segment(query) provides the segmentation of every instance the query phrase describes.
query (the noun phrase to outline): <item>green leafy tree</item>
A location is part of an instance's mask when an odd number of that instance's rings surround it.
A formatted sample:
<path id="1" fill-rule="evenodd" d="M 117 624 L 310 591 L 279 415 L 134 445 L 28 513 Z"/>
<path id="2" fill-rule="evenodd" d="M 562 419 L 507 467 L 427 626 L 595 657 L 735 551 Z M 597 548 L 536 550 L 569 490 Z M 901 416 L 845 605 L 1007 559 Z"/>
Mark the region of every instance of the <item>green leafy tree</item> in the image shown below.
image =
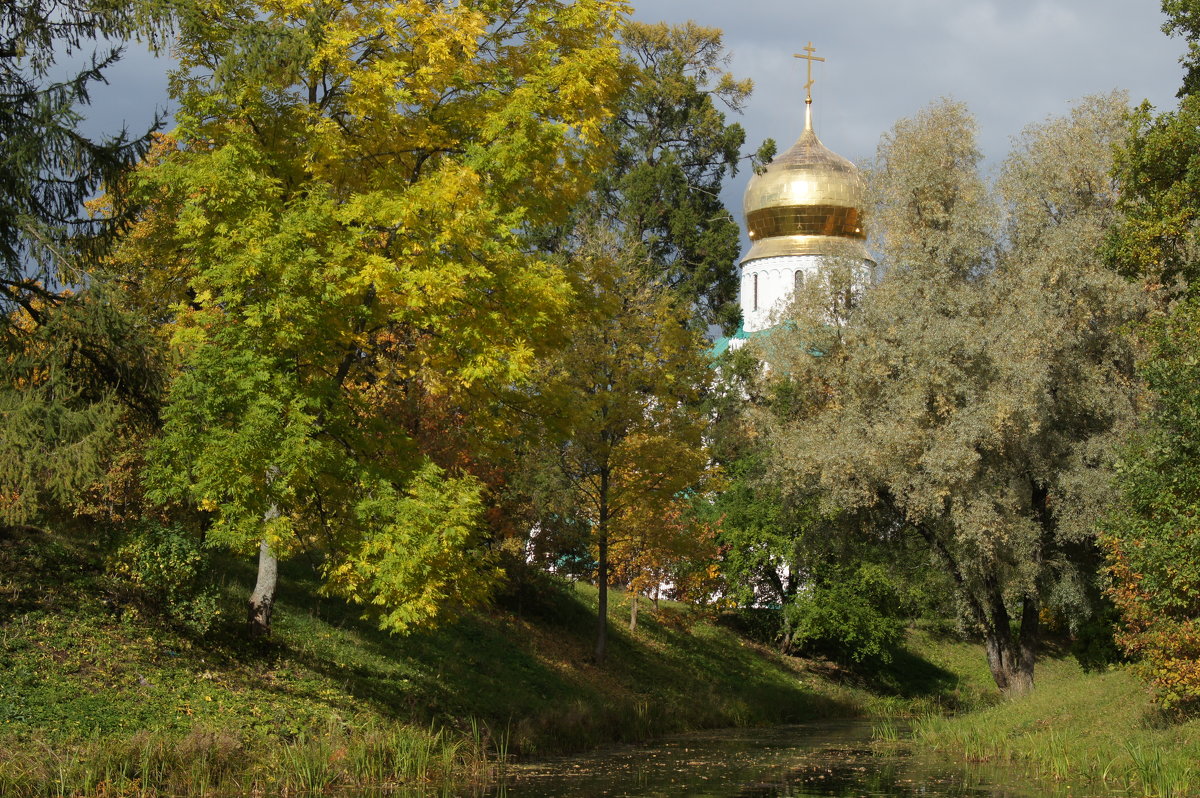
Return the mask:
<path id="1" fill-rule="evenodd" d="M 778 616 L 777 642 L 781 651 L 828 654 L 842 661 L 887 660 L 900 638 L 909 609 L 903 578 L 909 558 L 895 543 L 886 547 L 848 526 L 838 513 L 823 512 L 816 495 L 784 490 L 768 474 L 760 453 L 750 453 L 731 466 L 728 484 L 708 510 L 716 516 L 722 552 L 721 570 L 728 597 L 740 607 L 771 609 Z"/>
<path id="2" fill-rule="evenodd" d="M 1200 150 L 1200 7 L 1195 0 L 1163 0 L 1162 9 L 1168 18 L 1162 27 L 1165 33 L 1184 36 L 1189 51 L 1180 59 L 1186 70 L 1178 108 L 1157 114 L 1147 101 L 1134 111 L 1128 135 L 1118 148 L 1114 168 L 1122 189 L 1118 204 L 1121 213 L 1109 237 L 1106 254 L 1111 263 L 1125 275 L 1141 281 L 1165 303 L 1183 293 L 1193 293 L 1200 274 L 1200 161 L 1195 154 Z"/>
<path id="3" fill-rule="evenodd" d="M 730 481 L 713 503 L 711 510 L 719 526 L 721 542 L 726 550 L 722 564 L 730 596 L 739 606 L 761 605 L 783 607 L 792 601 L 806 579 L 806 565 L 810 562 L 803 532 L 813 519 L 803 512 L 789 507 L 778 486 L 766 479 L 766 467 L 761 454 L 754 451 L 726 466 Z M 783 647 L 789 642 L 785 633 Z"/>
<path id="4" fill-rule="evenodd" d="M 595 659 L 602 664 L 607 651 L 607 603 L 613 547 L 646 555 L 648 550 L 673 545 L 653 533 L 672 527 L 680 496 L 705 490 L 713 475 L 702 436 L 707 423 L 698 399 L 710 376 L 701 335 L 685 325 L 689 310 L 649 274 L 636 245 L 624 246 L 612 232 L 589 232 L 576 258 L 578 302 L 563 348 L 542 364 L 526 406 L 531 424 L 524 479 L 540 516 L 561 527 L 565 518 L 575 530 L 586 530 L 586 540 L 595 557 L 599 604 Z"/>
<path id="5" fill-rule="evenodd" d="M 718 530 L 725 597 L 739 607 L 773 620 L 771 631 L 781 651 L 823 654 L 844 661 L 887 660 L 898 643 L 906 621 L 917 612 L 929 610 L 926 592 L 951 587 L 928 572 L 927 557 L 920 557 L 910 536 L 893 533 L 883 540 L 867 525 L 867 535 L 841 512 L 821 506 L 818 493 L 785 487 L 772 477 L 765 443 L 753 433 L 755 412 L 737 413 L 739 407 L 771 408 L 773 415 L 796 415 L 792 383 L 767 379 L 773 395 L 758 394 L 757 368 L 747 381 L 737 379 L 739 361 L 750 353 L 744 349 L 723 360 L 719 378 L 743 387 L 709 393 L 717 398 L 719 421 L 712 434 L 719 439 L 713 448 L 732 460 L 722 463 L 728 478 L 723 489 L 704 508 Z"/>
<path id="6" fill-rule="evenodd" d="M 737 80 L 725 69 L 728 59 L 719 30 L 688 23 L 681 26 L 629 22 L 621 37 L 631 81 L 605 134 L 616 150 L 611 167 L 602 174 L 597 199 L 600 218 L 632 240 L 639 241 L 660 278 L 690 304 L 700 325 L 719 324 L 730 334 L 739 324 L 737 261 L 741 242 L 739 226 L 719 198 L 725 180 L 736 174 L 746 134 L 738 123 L 727 124 L 724 109 L 740 113 L 753 87 L 749 80 Z"/>
<path id="7" fill-rule="evenodd" d="M 210 542 L 259 555 L 260 581 L 248 610 L 251 631 L 268 630 L 275 582 L 275 557 L 309 547 L 323 552 L 326 588 L 371 608 L 384 628 L 400 631 L 433 620 L 443 608 L 479 601 L 497 574 L 477 545 L 481 506 L 479 481 L 436 465 L 405 424 L 428 397 L 448 397 L 490 383 L 510 385 L 523 379 L 567 303 L 570 287 L 560 268 L 531 250 L 522 232 L 563 215 L 601 165 L 597 142 L 616 90 L 620 4 L 606 0 L 440 4 L 367 2 L 355 4 L 271 1 L 211 3 L 184 19 L 171 91 L 179 107 L 178 146 L 138 172 L 134 183 L 147 211 L 123 258 L 131 276 L 148 264 L 177 301 L 165 314 L 177 365 L 166 397 L 163 434 L 151 451 L 149 477 L 159 499 L 192 504 L 211 514 Z"/>
<path id="8" fill-rule="evenodd" d="M 1121 214 L 1108 240 L 1105 252 L 1107 259 L 1122 273 L 1145 284 L 1163 304 L 1181 295 L 1193 292 L 1200 274 L 1200 167 L 1195 154 L 1200 148 L 1200 95 L 1186 95 L 1175 110 L 1155 115 L 1151 107 L 1145 103 L 1132 114 L 1132 130 L 1118 149 L 1115 171 L 1122 188 L 1119 204 Z"/>
<path id="9" fill-rule="evenodd" d="M 1184 35 L 1190 49 L 1182 59 L 1186 72 L 1178 109 L 1155 115 L 1146 103 L 1133 116 L 1133 129 L 1117 154 L 1117 173 L 1121 181 L 1121 223 L 1113 232 L 1108 253 L 1115 265 L 1158 298 L 1158 311 L 1137 333 L 1140 344 L 1139 371 L 1149 391 L 1149 409 L 1123 455 L 1116 485 L 1123 499 L 1108 524 L 1104 540 L 1112 577 L 1111 594 L 1124 622 L 1118 642 L 1126 652 L 1138 658 L 1164 705 L 1196 705 L 1200 698 L 1200 630 L 1196 621 L 1200 606 L 1199 537 L 1191 520 L 1200 499 L 1200 483 L 1195 463 L 1200 440 L 1200 392 L 1196 391 L 1199 313 L 1196 299 L 1200 258 L 1200 161 L 1196 158 L 1200 140 L 1200 6 L 1190 0 L 1164 0 L 1165 32 Z"/>
<path id="10" fill-rule="evenodd" d="M 815 649 L 842 661 L 861 662 L 865 661 L 890 662 L 894 651 L 902 639 L 907 624 L 901 598 L 902 592 L 893 566 L 875 562 L 861 562 L 849 564 L 834 561 L 821 564 L 818 577 L 806 585 L 782 610 L 789 643 L 799 648 Z"/>
<path id="11" fill-rule="evenodd" d="M 1188 52 L 1179 60 L 1185 67 L 1184 81 L 1178 96 L 1182 97 L 1200 93 L 1200 4 L 1193 0 L 1163 0 L 1162 9 L 1169 19 L 1163 25 L 1163 31 L 1170 35 L 1182 35 L 1188 46 Z"/>
<path id="12" fill-rule="evenodd" d="M 1146 349 L 1139 368 L 1154 399 L 1152 410 L 1124 453 L 1117 477 L 1123 501 L 1107 525 L 1105 542 L 1113 579 L 1112 596 L 1123 617 L 1123 629 L 1117 640 L 1126 652 L 1142 660 L 1142 668 L 1166 706 L 1196 705 L 1200 698 L 1200 541 L 1193 520 L 1200 505 L 1200 472 L 1196 465 L 1200 447 L 1200 392 L 1196 391 L 1200 345 L 1200 308 L 1190 299 L 1154 321 L 1142 334 Z"/>
<path id="13" fill-rule="evenodd" d="M 767 418 L 776 474 L 795 490 L 819 491 L 827 507 L 860 516 L 875 529 L 905 528 L 919 535 L 954 580 L 966 623 L 982 636 L 994 680 L 1005 694 L 1032 689 L 1041 611 L 1047 606 L 1076 617 L 1084 612 L 1093 577 L 1095 525 L 1107 501 L 1113 449 L 1132 418 L 1134 397 L 1129 343 L 1121 330 L 1138 312 L 1138 292 L 1100 264 L 1097 254 L 1115 212 L 1116 190 L 1109 173 L 1111 144 L 1124 132 L 1124 98 L 1113 96 L 1085 99 L 1069 116 L 1029 128 L 1004 166 L 994 194 L 978 175 L 973 120 L 961 105 L 945 100 L 898 124 L 883 139 L 872 177 L 876 201 L 872 219 L 888 272 L 841 324 L 830 324 L 828 312 L 797 313 L 790 332 L 773 336 L 769 351 L 774 379 L 790 381 L 806 398 L 795 416 Z"/>

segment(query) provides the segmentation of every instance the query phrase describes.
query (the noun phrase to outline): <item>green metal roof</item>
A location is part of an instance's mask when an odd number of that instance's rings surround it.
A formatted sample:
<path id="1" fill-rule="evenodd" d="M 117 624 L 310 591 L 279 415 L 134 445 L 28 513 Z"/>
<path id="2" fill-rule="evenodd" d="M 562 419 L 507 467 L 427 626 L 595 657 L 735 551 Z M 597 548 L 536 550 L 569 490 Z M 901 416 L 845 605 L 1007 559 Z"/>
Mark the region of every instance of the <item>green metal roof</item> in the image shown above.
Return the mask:
<path id="1" fill-rule="evenodd" d="M 739 323 L 738 328 L 732 336 L 722 336 L 715 339 L 712 346 L 709 351 L 710 359 L 715 360 L 725 353 L 729 348 L 731 341 L 735 339 L 746 339 L 750 336 L 745 331 L 742 323 Z"/>

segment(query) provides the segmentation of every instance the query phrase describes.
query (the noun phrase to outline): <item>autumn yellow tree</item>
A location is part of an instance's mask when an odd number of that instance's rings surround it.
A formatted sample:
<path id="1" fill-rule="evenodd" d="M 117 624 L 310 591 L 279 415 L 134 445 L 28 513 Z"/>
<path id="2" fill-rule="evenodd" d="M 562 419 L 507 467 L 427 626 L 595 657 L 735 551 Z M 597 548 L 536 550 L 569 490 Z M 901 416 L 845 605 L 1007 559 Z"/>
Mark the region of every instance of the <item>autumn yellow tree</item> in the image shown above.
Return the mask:
<path id="1" fill-rule="evenodd" d="M 551 523 L 571 522 L 584 529 L 595 559 L 599 600 L 595 660 L 602 664 L 607 650 L 607 602 L 613 554 L 660 546 L 663 537 L 647 529 L 668 516 L 684 493 L 704 491 L 714 475 L 703 438 L 707 420 L 697 401 L 711 376 L 703 338 L 687 325 L 688 312 L 667 288 L 654 280 L 636 245 L 622 244 L 615 233 L 591 230 L 574 257 L 579 298 L 563 348 L 542 363 L 528 405 L 530 424 L 525 480 L 537 488 L 531 492 L 542 517 Z"/>
<path id="2" fill-rule="evenodd" d="M 704 601 L 706 585 L 716 592 L 713 580 L 720 573 L 717 569 L 718 550 L 714 527 L 694 512 L 692 501 L 703 500 L 686 492 L 672 497 L 639 504 L 630 509 L 618 534 L 611 535 L 609 556 L 613 578 L 626 585 L 630 604 L 629 627 L 631 632 L 637 629 L 640 601 L 643 596 L 652 597 L 656 606 L 663 588 L 667 588 L 671 597 Z"/>
<path id="3" fill-rule="evenodd" d="M 428 401 L 491 383 L 513 385 L 528 374 L 545 335 L 558 321 L 572 290 L 561 269 L 528 246 L 523 231 L 562 216 L 599 166 L 597 140 L 618 87 L 616 31 L 625 8 L 615 0 L 497 0 L 451 3 L 218 0 L 194 6 L 182 21 L 171 91 L 178 108 L 177 144 L 135 175 L 130 190 L 144 205 L 143 225 L 117 258 L 132 291 L 149 280 L 171 302 L 161 310 L 176 360 L 163 415 L 164 431 L 151 451 L 148 478 L 157 499 L 192 504 L 211 514 L 210 540 L 247 553 L 259 549 L 260 579 L 249 609 L 251 631 L 268 630 L 277 556 L 310 546 L 324 553 L 326 588 L 373 608 L 383 626 L 398 631 L 430 620 L 445 606 L 479 599 L 494 573 L 475 545 L 481 491 L 476 479 L 438 466 L 400 420 Z"/>

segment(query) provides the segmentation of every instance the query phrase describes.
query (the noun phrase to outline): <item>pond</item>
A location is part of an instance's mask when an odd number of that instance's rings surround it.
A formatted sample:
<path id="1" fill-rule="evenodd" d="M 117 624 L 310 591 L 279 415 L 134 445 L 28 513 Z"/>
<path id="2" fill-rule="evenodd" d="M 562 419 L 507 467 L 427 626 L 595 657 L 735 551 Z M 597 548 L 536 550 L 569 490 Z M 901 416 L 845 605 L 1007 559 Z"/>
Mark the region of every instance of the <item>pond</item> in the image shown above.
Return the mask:
<path id="1" fill-rule="evenodd" d="M 697 798 L 760 798 L 814 796 L 891 796 L 1021 798 L 1052 795 L 1084 796 L 1088 791 L 1061 785 L 1040 784 L 1025 777 L 1021 770 L 967 765 L 933 757 L 912 755 L 901 746 L 872 746 L 870 722 L 846 721 L 760 729 L 728 730 L 677 737 L 649 746 L 611 749 L 593 754 L 510 766 L 503 783 L 484 793 L 492 798 L 597 798 L 689 796 Z"/>

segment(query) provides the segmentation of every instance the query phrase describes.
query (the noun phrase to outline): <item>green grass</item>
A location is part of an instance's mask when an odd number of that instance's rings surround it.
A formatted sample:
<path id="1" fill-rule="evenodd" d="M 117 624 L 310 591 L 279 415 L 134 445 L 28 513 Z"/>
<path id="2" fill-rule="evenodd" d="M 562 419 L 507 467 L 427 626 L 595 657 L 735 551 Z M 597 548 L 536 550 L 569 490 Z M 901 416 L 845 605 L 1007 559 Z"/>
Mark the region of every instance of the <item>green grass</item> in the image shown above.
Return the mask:
<path id="1" fill-rule="evenodd" d="M 1182 796 L 1200 794 L 1200 720 L 1165 717 L 1152 702 L 1145 685 L 1126 669 L 1118 668 L 1100 673 L 1084 673 L 1072 658 L 1058 657 L 1039 662 L 1034 693 L 981 710 L 951 718 L 928 716 L 915 724 L 914 736 L 920 745 L 949 752 L 975 762 L 1023 763 L 1039 777 L 1148 796 Z"/>
<path id="2" fill-rule="evenodd" d="M 289 563 L 283 570 L 273 638 L 266 643 L 248 643 L 242 636 L 243 603 L 254 575 L 250 561 L 222 562 L 222 619 L 211 634 L 199 640 L 136 609 L 99 567 L 100 552 L 91 539 L 29 531 L 0 533 L 0 794 L 55 795 L 106 789 L 113 794 L 194 793 L 218 790 L 304 790 L 345 783 L 381 785 L 488 779 L 510 755 L 542 755 L 702 728 L 770 724 L 855 715 L 892 715 L 972 705 L 980 699 L 971 677 L 957 675 L 969 648 L 929 638 L 917 642 L 926 657 L 903 651 L 890 668 L 853 670 L 785 657 L 743 638 L 705 614 L 672 602 L 642 613 L 636 634 L 627 630 L 628 599 L 620 590 L 611 595 L 610 651 L 603 670 L 590 663 L 596 589 L 542 578 L 498 600 L 496 606 L 431 631 L 399 637 L 380 632 L 354 608 L 319 594 L 312 570 L 303 562 Z"/>
<path id="3" fill-rule="evenodd" d="M 981 646 L 919 628 L 909 630 L 904 646 L 895 653 L 891 662 L 866 668 L 850 679 L 870 696 L 867 706 L 870 715 L 887 717 L 894 715 L 918 716 L 971 711 L 995 703 L 999 697 L 986 662 Z"/>

